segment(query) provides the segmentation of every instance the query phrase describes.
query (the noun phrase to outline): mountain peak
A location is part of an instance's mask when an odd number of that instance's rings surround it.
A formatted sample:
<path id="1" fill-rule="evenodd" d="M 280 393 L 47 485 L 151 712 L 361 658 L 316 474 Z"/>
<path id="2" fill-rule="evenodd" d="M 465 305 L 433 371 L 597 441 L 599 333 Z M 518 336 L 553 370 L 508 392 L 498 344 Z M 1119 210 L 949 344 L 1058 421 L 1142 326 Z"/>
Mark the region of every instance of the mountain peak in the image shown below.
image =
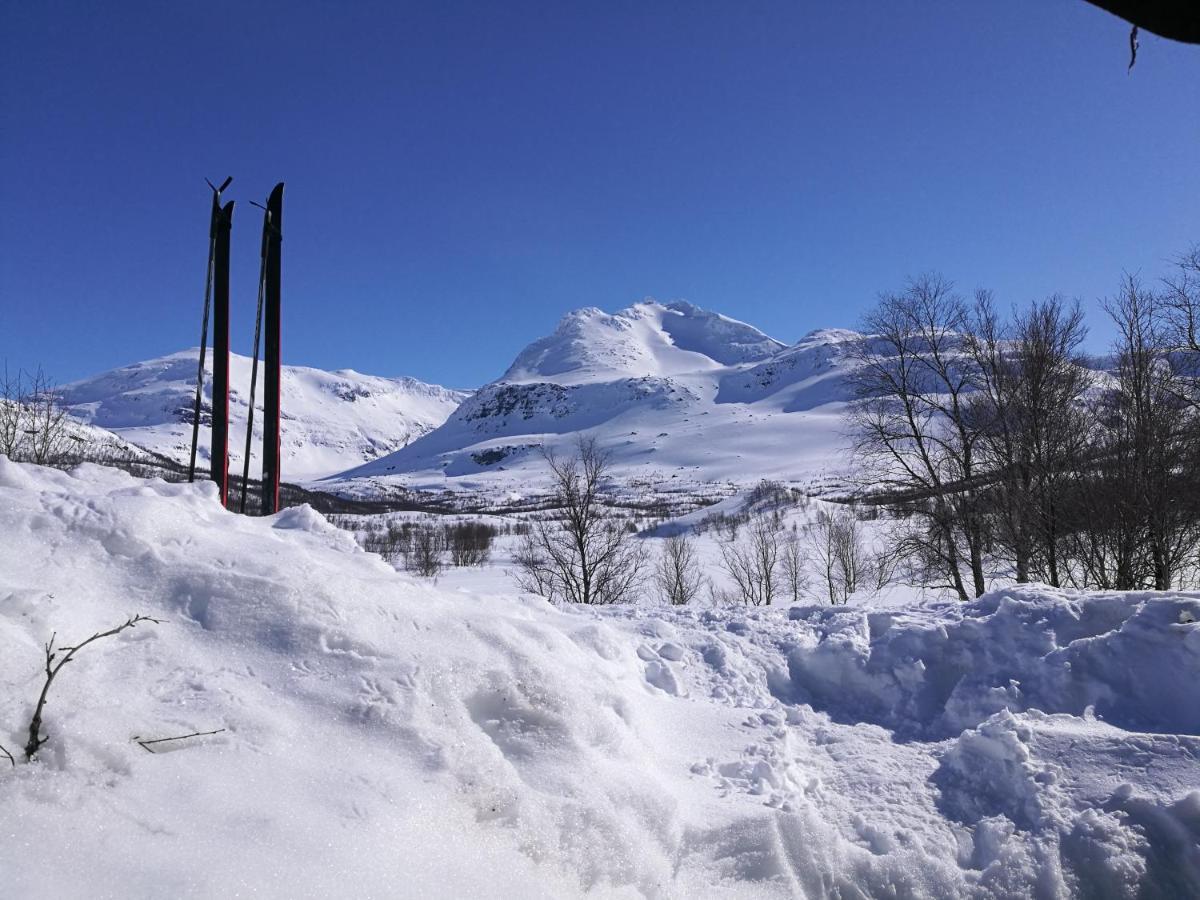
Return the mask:
<path id="1" fill-rule="evenodd" d="M 562 318 L 553 333 L 530 344 L 520 353 L 500 381 L 507 382 L 547 381 L 569 384 L 617 378 L 672 375 L 763 361 L 786 346 L 747 324 L 678 299 L 665 304 L 648 297 L 643 301 L 611 314 L 594 307 L 578 308 Z"/>

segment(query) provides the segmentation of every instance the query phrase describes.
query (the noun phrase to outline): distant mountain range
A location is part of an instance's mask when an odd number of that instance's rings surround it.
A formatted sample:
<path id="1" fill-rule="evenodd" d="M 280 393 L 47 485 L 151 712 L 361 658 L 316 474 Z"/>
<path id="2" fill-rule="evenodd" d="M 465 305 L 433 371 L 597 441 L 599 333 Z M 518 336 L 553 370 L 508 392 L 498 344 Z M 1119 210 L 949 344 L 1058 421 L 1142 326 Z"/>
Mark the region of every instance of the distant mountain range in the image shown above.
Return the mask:
<path id="1" fill-rule="evenodd" d="M 427 384 L 411 378 L 389 378 L 365 375 L 349 370 L 331 372 L 299 366 L 283 366 L 282 443 L 284 479 L 304 482 L 333 474 L 399 449 L 440 425 L 470 393 Z M 77 419 L 112 432 L 127 441 L 185 463 L 189 456 L 198 350 L 192 349 L 123 367 L 61 387 L 62 401 Z M 240 472 L 244 448 L 252 360 L 232 354 L 230 367 L 231 391 L 231 467 Z M 256 476 L 261 443 L 262 406 L 260 373 L 251 473 Z M 211 354 L 206 361 L 207 374 L 202 407 L 202 422 L 211 421 Z M 200 428 L 200 457 L 208 464 L 209 428 Z"/>
<path id="2" fill-rule="evenodd" d="M 844 410 L 850 398 L 848 348 L 863 337 L 849 330 L 819 330 L 788 346 L 743 322 L 681 302 L 645 301 L 611 314 L 590 307 L 566 314 L 553 332 L 524 348 L 501 378 L 471 393 L 412 380 L 285 366 L 283 378 L 284 478 L 362 496 L 394 488 L 462 492 L 514 499 L 545 489 L 543 448 L 567 453 L 580 435 L 594 436 L 612 454 L 614 473 L 631 489 L 649 494 L 727 491 L 768 478 L 819 488 L 835 482 L 845 467 Z M 135 444 L 182 461 L 188 454 L 197 350 L 193 349 L 118 369 L 65 386 L 61 394 L 73 415 Z M 235 355 L 231 361 L 232 465 L 241 466 L 251 360 Z M 202 429 L 202 457 L 207 460 L 207 429 Z"/>

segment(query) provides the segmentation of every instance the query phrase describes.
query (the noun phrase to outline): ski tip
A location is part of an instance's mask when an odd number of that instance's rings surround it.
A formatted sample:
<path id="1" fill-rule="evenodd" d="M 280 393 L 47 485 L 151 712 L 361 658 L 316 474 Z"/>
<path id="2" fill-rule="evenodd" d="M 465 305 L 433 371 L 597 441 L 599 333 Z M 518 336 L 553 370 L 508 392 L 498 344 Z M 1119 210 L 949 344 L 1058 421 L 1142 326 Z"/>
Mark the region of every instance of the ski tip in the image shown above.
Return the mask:
<path id="1" fill-rule="evenodd" d="M 283 198 L 284 182 L 279 182 L 271 192 L 268 202 L 268 205 L 277 204 L 275 205 L 281 204 Z"/>

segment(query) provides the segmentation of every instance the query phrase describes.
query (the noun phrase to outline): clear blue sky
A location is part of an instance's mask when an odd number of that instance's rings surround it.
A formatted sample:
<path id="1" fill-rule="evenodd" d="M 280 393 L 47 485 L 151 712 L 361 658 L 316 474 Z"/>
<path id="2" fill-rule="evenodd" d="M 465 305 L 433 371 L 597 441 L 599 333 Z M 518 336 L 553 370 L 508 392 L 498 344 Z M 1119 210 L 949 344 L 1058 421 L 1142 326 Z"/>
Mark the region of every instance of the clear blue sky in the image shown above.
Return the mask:
<path id="1" fill-rule="evenodd" d="M 198 343 L 209 199 L 203 179 L 234 175 L 234 350 L 249 351 L 261 213 L 245 204 L 286 180 L 284 361 L 472 386 L 499 375 L 517 351 L 576 306 L 616 309 L 649 295 L 718 309 L 790 342 L 816 326 L 852 326 L 877 294 L 924 270 L 939 270 L 963 287 L 990 286 L 1005 303 L 1061 291 L 1093 303 L 1129 268 L 1153 277 L 1200 235 L 1200 50 L 1143 34 L 1139 64 L 1126 75 L 1128 26 L 1080 0 L 1002 2 L 542 2 L 21 3 L 4 0 L 0 33 L 0 356 L 18 365 L 43 364 L 60 382 Z"/>

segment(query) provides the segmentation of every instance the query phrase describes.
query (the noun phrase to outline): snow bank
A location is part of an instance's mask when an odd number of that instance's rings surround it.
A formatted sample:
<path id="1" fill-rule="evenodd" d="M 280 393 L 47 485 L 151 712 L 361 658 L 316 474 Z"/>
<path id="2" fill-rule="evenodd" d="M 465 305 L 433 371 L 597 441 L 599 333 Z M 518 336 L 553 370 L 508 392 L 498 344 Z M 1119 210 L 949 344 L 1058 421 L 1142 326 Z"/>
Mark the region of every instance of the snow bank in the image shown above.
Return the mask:
<path id="1" fill-rule="evenodd" d="M 945 737 L 975 725 L 997 711 L 1035 709 L 1081 715 L 1091 706 L 1098 717 L 1128 729 L 1200 735 L 1200 693 L 1181 673 L 1200 673 L 1200 632 L 1193 623 L 1200 615 L 1200 594 L 1083 594 L 1039 586 L 998 590 L 970 604 L 947 603 L 903 611 L 875 612 L 858 609 L 794 608 L 791 618 L 808 626 L 788 650 L 789 684 L 782 690 L 787 700 L 835 710 L 834 715 L 875 722 L 906 736 Z"/>
<path id="2" fill-rule="evenodd" d="M 1036 589 L 992 595 L 974 605 L 889 610 L 557 610 L 530 598 L 444 590 L 400 575 L 306 507 L 256 521 L 226 513 L 208 485 L 167 485 L 89 466 L 64 474 L 0 459 L 0 742 L 16 751 L 40 684 L 41 646 L 53 631 L 69 644 L 138 612 L 164 619 L 86 648 L 54 685 L 45 725 L 51 739 L 36 762 L 0 771 L 0 886 L 11 896 L 580 896 L 932 896 L 1194 895 L 1200 882 L 1200 747 L 1195 703 L 1185 689 L 1197 672 L 1196 596 L 1081 596 Z M 220 729 L 220 734 L 143 749 L 133 740 Z"/>

